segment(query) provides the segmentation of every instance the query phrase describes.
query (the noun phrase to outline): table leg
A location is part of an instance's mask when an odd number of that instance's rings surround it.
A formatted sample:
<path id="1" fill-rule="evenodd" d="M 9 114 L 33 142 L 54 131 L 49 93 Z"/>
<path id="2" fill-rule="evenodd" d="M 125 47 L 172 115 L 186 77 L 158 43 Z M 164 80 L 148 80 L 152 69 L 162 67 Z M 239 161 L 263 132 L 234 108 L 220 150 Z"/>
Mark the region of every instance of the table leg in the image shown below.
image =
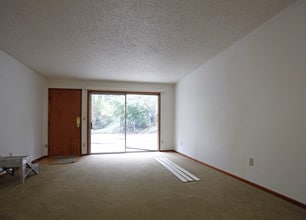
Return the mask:
<path id="1" fill-rule="evenodd" d="M 20 174 L 21 181 L 23 184 L 25 179 L 26 165 L 26 160 L 22 159 L 21 161 Z"/>

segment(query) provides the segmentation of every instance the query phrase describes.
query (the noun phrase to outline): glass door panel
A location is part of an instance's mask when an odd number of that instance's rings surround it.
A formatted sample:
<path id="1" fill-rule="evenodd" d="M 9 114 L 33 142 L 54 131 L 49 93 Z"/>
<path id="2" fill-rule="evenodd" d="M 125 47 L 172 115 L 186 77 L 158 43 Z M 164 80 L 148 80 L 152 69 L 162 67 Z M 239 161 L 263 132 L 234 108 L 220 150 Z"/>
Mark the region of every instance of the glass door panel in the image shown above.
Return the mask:
<path id="1" fill-rule="evenodd" d="M 134 94 L 127 94 L 126 97 L 126 151 L 146 151 L 150 150 L 154 151 L 158 150 L 158 124 L 159 120 L 158 111 L 158 95 Z"/>
<path id="2" fill-rule="evenodd" d="M 91 153 L 104 153 L 125 152 L 125 94 L 90 94 L 91 107 L 90 111 L 91 123 L 90 137 L 91 143 Z"/>

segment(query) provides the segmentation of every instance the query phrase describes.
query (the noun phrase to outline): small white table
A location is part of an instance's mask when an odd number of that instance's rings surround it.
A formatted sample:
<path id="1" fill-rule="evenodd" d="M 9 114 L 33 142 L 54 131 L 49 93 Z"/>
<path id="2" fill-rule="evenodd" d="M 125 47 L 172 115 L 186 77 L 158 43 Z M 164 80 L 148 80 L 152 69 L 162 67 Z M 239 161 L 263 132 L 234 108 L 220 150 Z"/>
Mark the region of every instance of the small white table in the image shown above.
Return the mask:
<path id="1" fill-rule="evenodd" d="M 19 173 L 21 182 L 24 183 L 25 179 L 29 173 L 33 171 L 36 175 L 37 175 L 39 171 L 38 168 L 38 164 L 32 164 L 31 161 L 31 157 L 29 156 L 10 156 L 8 157 L 0 157 L 0 167 L 10 175 L 14 175 L 14 169 L 17 168 L 19 169 Z"/>

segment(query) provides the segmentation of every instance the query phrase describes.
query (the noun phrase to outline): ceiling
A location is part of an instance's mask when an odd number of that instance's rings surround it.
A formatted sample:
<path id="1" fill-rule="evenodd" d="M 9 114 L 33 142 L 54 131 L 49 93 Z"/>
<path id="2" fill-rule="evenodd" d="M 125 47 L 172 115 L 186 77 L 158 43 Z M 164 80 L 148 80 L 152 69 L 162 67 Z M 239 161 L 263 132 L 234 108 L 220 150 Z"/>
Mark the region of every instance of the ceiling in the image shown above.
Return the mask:
<path id="1" fill-rule="evenodd" d="M 79 79 L 174 83 L 203 64 L 273 16 L 292 4 L 296 0 L 123 0 L 42 0 L 38 1 L 30 0 L 0 0 L 0 49 L 4 51 L 32 69 L 49 79 Z"/>

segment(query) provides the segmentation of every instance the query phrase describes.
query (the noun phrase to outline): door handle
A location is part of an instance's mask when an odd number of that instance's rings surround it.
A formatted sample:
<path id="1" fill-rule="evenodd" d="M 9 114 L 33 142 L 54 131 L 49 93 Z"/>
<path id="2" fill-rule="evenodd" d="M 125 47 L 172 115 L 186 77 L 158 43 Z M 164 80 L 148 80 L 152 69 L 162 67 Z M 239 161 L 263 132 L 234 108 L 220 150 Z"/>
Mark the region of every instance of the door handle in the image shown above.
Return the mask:
<path id="1" fill-rule="evenodd" d="M 81 117 L 77 117 L 76 120 L 76 127 L 79 128 L 80 126 L 80 121 L 81 123 L 80 118 Z"/>

